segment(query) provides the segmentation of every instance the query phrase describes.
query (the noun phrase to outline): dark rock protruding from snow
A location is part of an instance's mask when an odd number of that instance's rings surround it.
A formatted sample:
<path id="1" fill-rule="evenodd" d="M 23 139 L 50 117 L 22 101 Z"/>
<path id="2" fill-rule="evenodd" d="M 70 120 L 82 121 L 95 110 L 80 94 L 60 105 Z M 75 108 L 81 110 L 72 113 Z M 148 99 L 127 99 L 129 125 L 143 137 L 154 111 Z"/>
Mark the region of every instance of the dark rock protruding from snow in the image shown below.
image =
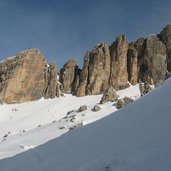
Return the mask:
<path id="1" fill-rule="evenodd" d="M 111 86 L 108 88 L 107 88 L 103 94 L 102 99 L 101 97 L 100 104 L 101 104 L 105 103 L 109 101 L 114 101 L 118 99 L 118 95 L 116 93 L 115 89 Z"/>
<path id="2" fill-rule="evenodd" d="M 149 83 L 145 82 L 147 83 L 142 84 L 144 83 L 140 83 L 139 86 L 141 96 L 142 96 L 150 92 L 152 89 Z"/>
<path id="3" fill-rule="evenodd" d="M 119 109 L 125 106 L 124 101 L 121 99 L 120 98 L 117 102 L 116 108 Z"/>
<path id="4" fill-rule="evenodd" d="M 133 99 L 129 97 L 125 96 L 123 99 L 119 99 L 117 102 L 117 106 L 116 104 L 117 109 L 123 108 L 123 107 L 128 105 L 129 104 L 133 102 Z"/>
<path id="5" fill-rule="evenodd" d="M 131 98 L 126 96 L 123 98 L 123 102 L 124 100 L 125 105 L 127 105 L 133 102 L 134 100 Z"/>
<path id="6" fill-rule="evenodd" d="M 102 109 L 101 108 L 101 107 L 97 105 L 95 105 L 91 110 L 94 112 L 96 112 Z"/>
<path id="7" fill-rule="evenodd" d="M 87 110 L 87 105 L 84 105 L 80 106 L 81 107 L 77 110 L 80 112 Z"/>

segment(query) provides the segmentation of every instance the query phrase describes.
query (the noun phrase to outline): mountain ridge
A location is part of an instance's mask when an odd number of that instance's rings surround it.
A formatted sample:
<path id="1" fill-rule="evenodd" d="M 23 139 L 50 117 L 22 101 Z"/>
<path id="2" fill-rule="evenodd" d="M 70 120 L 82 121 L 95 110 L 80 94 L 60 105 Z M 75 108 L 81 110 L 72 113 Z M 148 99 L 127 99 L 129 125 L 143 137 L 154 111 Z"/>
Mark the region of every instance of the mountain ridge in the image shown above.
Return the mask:
<path id="1" fill-rule="evenodd" d="M 57 68 L 54 64 L 48 65 L 43 56 L 38 49 L 30 49 L 17 54 L 15 58 L 0 62 L 0 99 L 1 103 L 20 103 L 40 99 L 41 97 L 50 98 L 60 97 L 64 93 L 70 93 L 79 96 L 102 94 L 108 87 L 112 86 L 117 90 L 126 88 L 129 81 L 133 86 L 139 82 L 146 82 L 152 84 L 156 84 L 161 82 L 167 78 L 168 74 L 171 70 L 171 41 L 171 25 L 167 25 L 158 35 L 151 35 L 146 38 L 139 38 L 137 41 L 129 43 L 124 34 L 119 35 L 116 39 L 110 46 L 105 43 L 99 44 L 85 55 L 83 68 L 81 70 L 75 61 L 69 60 L 60 71 L 59 81 L 57 78 Z M 22 65 L 20 58 L 30 58 L 31 56 L 37 58 L 37 54 L 33 51 L 37 51 L 42 58 L 43 63 L 37 63 L 37 68 L 41 69 L 38 71 L 32 66 L 36 65 L 33 59 L 29 66 L 25 60 Z M 25 93 L 24 87 L 27 87 L 28 91 Z M 23 64 L 27 67 L 26 68 L 22 67 Z M 33 75 L 29 74 L 34 71 Z M 16 73 L 20 71 L 20 74 Z M 23 77 L 21 80 L 21 74 Z"/>

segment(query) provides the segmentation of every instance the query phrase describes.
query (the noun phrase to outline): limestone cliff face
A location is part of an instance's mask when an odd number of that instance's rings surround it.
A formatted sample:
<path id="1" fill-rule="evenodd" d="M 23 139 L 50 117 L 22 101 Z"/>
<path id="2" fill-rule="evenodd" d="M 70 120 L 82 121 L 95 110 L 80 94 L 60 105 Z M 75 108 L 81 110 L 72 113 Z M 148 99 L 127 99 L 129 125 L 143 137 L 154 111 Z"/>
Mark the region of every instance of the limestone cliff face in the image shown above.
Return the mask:
<path id="1" fill-rule="evenodd" d="M 160 82 L 165 79 L 165 76 L 167 72 L 167 50 L 165 45 L 158 37 L 154 35 L 150 35 L 149 37 L 145 38 L 139 38 L 136 42 L 128 43 L 124 34 L 117 36 L 116 40 L 110 47 L 106 44 L 101 44 L 91 51 L 87 53 L 84 59 L 84 65 L 79 77 L 79 84 L 78 89 L 75 90 L 77 96 L 81 96 L 93 94 L 93 95 L 102 93 L 105 89 L 111 86 L 117 90 L 125 88 L 128 86 L 128 81 L 135 86 L 139 81 L 143 82 L 147 82 L 151 84 L 155 84 Z"/>
<path id="2" fill-rule="evenodd" d="M 91 51 L 86 53 L 86 55 L 84 59 L 84 65 L 82 70 L 80 74 L 79 81 L 79 85 L 77 91 L 76 89 L 76 94 L 77 96 L 92 95 L 92 94 L 95 95 L 103 92 L 108 86 L 110 74 L 110 54 L 109 47 L 107 44 L 103 43 L 99 45 L 98 45 Z"/>
<path id="3" fill-rule="evenodd" d="M 111 45 L 110 49 L 111 61 L 110 81 L 110 85 L 114 87 L 116 90 L 125 88 L 127 85 L 128 80 L 127 63 L 127 57 L 128 47 L 128 43 L 126 39 L 126 36 L 122 34 L 117 37 L 115 42 Z"/>
<path id="4" fill-rule="evenodd" d="M 157 36 L 153 35 L 150 35 L 145 41 L 144 59 L 144 71 L 142 80 L 151 84 L 155 84 L 161 81 L 162 80 L 164 80 L 167 70 L 167 66 L 166 59 L 167 59 L 166 46 L 161 42 Z"/>
<path id="5" fill-rule="evenodd" d="M 142 77 L 144 70 L 143 72 L 144 56 L 144 38 L 141 38 L 139 39 L 135 42 L 130 43 L 129 46 L 128 52 L 127 55 L 127 61 L 128 77 L 128 81 L 133 85 L 137 84 L 137 82 L 141 81 Z"/>
<path id="6" fill-rule="evenodd" d="M 59 97 L 60 95 L 60 87 L 58 83 L 57 74 L 57 70 L 56 65 L 52 63 L 52 64 L 49 65 L 48 70 L 47 68 L 45 75 L 46 73 L 45 82 L 46 84 L 44 92 L 44 97 L 47 98 L 52 98 Z"/>
<path id="7" fill-rule="evenodd" d="M 59 79 L 61 83 L 63 86 L 63 92 L 66 93 L 73 93 L 76 88 L 77 90 L 78 84 L 78 80 L 79 82 L 78 78 L 80 73 L 80 69 L 78 67 L 77 63 L 74 59 L 70 59 L 63 67 L 60 71 L 60 79 Z"/>
<path id="8" fill-rule="evenodd" d="M 133 85 L 137 84 L 138 80 L 138 53 L 134 46 L 134 43 L 130 43 L 129 45 L 127 60 L 128 77 L 129 82 Z"/>
<path id="9" fill-rule="evenodd" d="M 100 44 L 90 51 L 86 53 L 84 60 L 83 68 L 80 70 L 77 65 L 75 60 L 69 60 L 63 67 L 60 72 L 60 77 L 58 82 L 57 73 L 57 69 L 55 64 L 48 65 L 43 56 L 38 49 L 32 49 L 19 53 L 14 57 L 0 62 L 0 103 L 18 103 L 40 99 L 41 97 L 50 98 L 60 97 L 61 93 L 61 83 L 63 88 L 63 93 L 71 93 L 77 96 L 94 95 L 102 93 L 108 88 L 112 87 L 117 90 L 127 87 L 128 80 L 133 85 L 139 82 L 144 82 L 152 84 L 156 84 L 162 81 L 166 78 L 167 71 L 171 71 L 171 25 L 167 25 L 158 35 L 151 35 L 146 38 L 139 38 L 136 42 L 128 43 L 124 34 L 119 35 L 111 46 L 109 46 L 105 43 Z"/>
<path id="10" fill-rule="evenodd" d="M 94 49 L 92 51 L 88 52 L 87 53 L 84 59 L 84 65 L 79 78 L 79 86 L 77 90 L 76 91 L 76 95 L 79 96 L 89 95 L 93 94 L 93 95 L 102 93 L 110 86 L 111 86 L 118 90 L 118 89 L 122 89 L 127 87 L 128 79 L 127 57 L 128 49 L 128 43 L 126 39 L 125 35 L 121 35 L 117 37 L 115 42 L 109 47 L 108 45 L 104 43 L 99 45 Z"/>
<path id="11" fill-rule="evenodd" d="M 44 80 L 44 72 L 43 72 L 46 66 L 46 62 L 43 56 L 38 49 L 33 49 L 20 53 L 17 54 L 16 57 L 0 63 L 0 98 L 1 102 L 10 103 L 18 103 L 27 101 L 40 99 L 43 95 L 45 83 Z"/>
<path id="12" fill-rule="evenodd" d="M 14 57 L 10 59 L 0 62 L 0 102 L 3 103 L 18 103 L 35 100 L 39 99 L 44 96 L 50 84 L 52 86 L 51 82 L 52 81 L 48 82 L 49 78 L 47 71 L 48 69 L 48 65 L 43 56 L 38 49 L 29 49 L 29 50 L 19 53 Z"/>
<path id="13" fill-rule="evenodd" d="M 131 84 L 135 84 L 140 81 L 145 82 L 147 82 L 151 84 L 155 84 L 163 80 L 164 80 L 167 70 L 167 60 L 166 62 L 167 56 L 166 47 L 158 37 L 154 35 L 150 35 L 145 39 L 142 38 L 138 39 L 135 43 L 131 43 L 129 44 L 128 55 L 128 61 L 127 65 L 128 69 L 128 79 Z"/>
<path id="14" fill-rule="evenodd" d="M 169 72 L 171 72 L 171 24 L 168 25 L 162 30 L 158 36 L 159 36 L 159 37 L 166 46 L 167 50 L 167 67 Z"/>
<path id="15" fill-rule="evenodd" d="M 143 68 L 144 62 L 144 51 L 145 47 L 144 46 L 145 38 L 139 38 L 138 40 L 134 42 L 134 46 L 137 52 L 137 82 L 142 81 L 144 70 L 144 66 Z"/>

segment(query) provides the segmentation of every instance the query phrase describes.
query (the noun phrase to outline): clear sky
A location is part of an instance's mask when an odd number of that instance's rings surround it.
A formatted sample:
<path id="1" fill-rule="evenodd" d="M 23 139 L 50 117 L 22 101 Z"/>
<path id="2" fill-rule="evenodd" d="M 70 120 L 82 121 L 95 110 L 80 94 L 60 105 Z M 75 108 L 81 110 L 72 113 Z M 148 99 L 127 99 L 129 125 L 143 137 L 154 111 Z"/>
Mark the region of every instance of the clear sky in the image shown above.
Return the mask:
<path id="1" fill-rule="evenodd" d="M 125 33 L 127 37 L 128 41 L 134 41 L 139 37 L 146 36 L 151 33 L 158 33 L 163 27 L 171 22 L 171 0 L 0 0 L 0 59 L 15 55 L 17 52 L 34 47 L 39 48 L 49 62 L 51 61 L 56 62 L 59 68 L 70 58 L 75 58 L 80 66 L 82 66 L 84 56 L 86 52 L 91 49 L 97 44 L 101 42 L 106 42 L 110 44 L 114 41 L 117 35 L 121 33 Z"/>

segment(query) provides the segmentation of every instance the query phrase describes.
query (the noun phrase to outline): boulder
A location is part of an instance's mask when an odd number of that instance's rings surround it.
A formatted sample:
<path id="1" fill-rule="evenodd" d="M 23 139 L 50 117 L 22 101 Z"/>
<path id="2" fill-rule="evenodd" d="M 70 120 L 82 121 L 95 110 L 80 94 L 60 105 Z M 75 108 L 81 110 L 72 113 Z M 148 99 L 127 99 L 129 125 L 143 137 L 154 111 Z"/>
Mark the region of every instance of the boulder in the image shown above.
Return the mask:
<path id="1" fill-rule="evenodd" d="M 149 83 L 144 83 L 144 88 L 145 94 L 146 94 L 152 90 L 152 89 Z"/>
<path id="2" fill-rule="evenodd" d="M 131 98 L 126 96 L 122 99 L 124 102 L 125 106 L 133 102 L 134 100 Z"/>
<path id="3" fill-rule="evenodd" d="M 144 83 L 140 83 L 139 86 L 141 96 L 145 95 L 146 94 L 152 90 L 152 89 L 149 83 L 145 82 L 147 83 L 142 84 Z"/>
<path id="4" fill-rule="evenodd" d="M 139 88 L 141 96 L 143 96 L 145 93 L 144 84 L 140 83 L 139 86 Z"/>
<path id="5" fill-rule="evenodd" d="M 126 96 L 122 99 L 119 99 L 117 102 L 117 107 L 116 105 L 117 109 L 119 109 L 133 102 L 133 99 L 130 98 Z"/>
<path id="6" fill-rule="evenodd" d="M 109 101 L 113 101 L 114 99 L 114 101 L 118 99 L 118 95 L 116 93 L 115 89 L 111 86 L 105 90 L 102 97 L 100 101 L 100 104 L 102 104 Z"/>
<path id="7" fill-rule="evenodd" d="M 80 106 L 81 107 L 77 110 L 80 112 L 87 110 L 87 105 L 84 105 Z"/>
<path id="8" fill-rule="evenodd" d="M 125 106 L 125 104 L 123 100 L 121 99 L 120 98 L 117 102 L 116 108 L 119 109 Z"/>
<path id="9" fill-rule="evenodd" d="M 94 112 L 96 112 L 102 109 L 101 108 L 101 107 L 97 105 L 95 105 L 91 110 Z"/>

